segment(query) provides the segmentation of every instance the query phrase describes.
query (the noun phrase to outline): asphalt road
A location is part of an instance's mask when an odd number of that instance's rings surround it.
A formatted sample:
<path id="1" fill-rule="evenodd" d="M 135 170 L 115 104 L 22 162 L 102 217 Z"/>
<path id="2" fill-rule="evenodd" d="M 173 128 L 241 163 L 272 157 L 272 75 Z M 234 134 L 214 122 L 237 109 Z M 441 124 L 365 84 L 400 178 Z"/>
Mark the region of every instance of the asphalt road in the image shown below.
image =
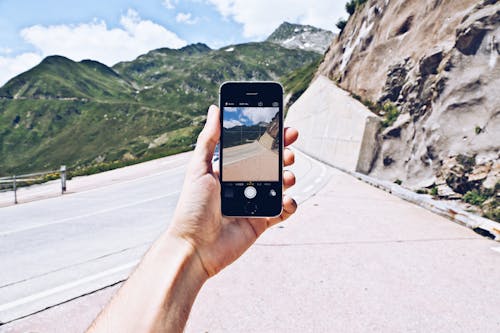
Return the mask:
<path id="1" fill-rule="evenodd" d="M 278 171 L 276 167 L 279 163 L 277 153 L 266 148 L 257 141 L 252 143 L 228 148 L 224 148 L 223 153 L 224 168 L 223 170 L 223 181 L 240 181 L 244 179 L 255 181 L 268 181 L 277 180 L 279 176 Z"/>
<path id="2" fill-rule="evenodd" d="M 190 153 L 179 155 L 97 175 L 77 178 L 67 183 L 71 194 L 0 208 L 0 260 L 1 264 L 0 285 L 0 322 L 8 322 L 113 284 L 126 278 L 151 243 L 168 225 L 176 204 L 183 180 L 186 163 L 190 157 Z M 324 165 L 305 156 L 297 159 L 294 171 L 299 182 L 292 192 L 300 203 L 313 195 L 327 183 L 331 170 Z M 39 185 L 37 194 L 47 192 L 46 188 Z M 47 188 L 54 185 L 48 183 Z"/>
<path id="3" fill-rule="evenodd" d="M 296 170 L 298 185 L 292 191 L 300 203 L 297 213 L 285 222 L 271 228 L 239 259 L 205 284 L 192 309 L 186 332 L 461 332 L 500 332 L 500 291 L 498 284 L 500 273 L 500 247 L 498 243 L 478 235 L 471 230 L 360 181 L 351 176 L 321 164 L 298 153 Z M 1 333 L 51 332 L 83 332 L 117 289 L 118 284 L 12 322 L 0 327 Z M 60 269 L 68 273 L 73 265 L 82 267 L 80 275 L 71 279 L 68 275 L 47 285 L 37 281 L 38 289 L 26 290 L 25 295 L 40 295 L 49 304 L 49 294 L 55 290 L 60 299 L 78 293 L 78 282 L 92 280 L 95 289 L 124 273 L 138 256 L 124 250 L 120 259 L 112 251 L 108 257 L 90 261 L 101 269 L 82 263 L 68 263 Z M 139 229 L 132 229 L 127 237 L 111 237 L 101 240 L 100 233 L 107 234 L 106 227 L 87 234 L 87 247 L 99 247 L 93 244 L 115 245 L 118 250 L 121 238 L 128 239 Z M 150 167 L 146 164 L 136 168 L 135 177 L 139 177 L 144 170 L 153 178 L 157 172 L 171 172 L 160 165 Z M 120 189 L 124 184 L 118 179 L 129 178 L 129 183 L 138 182 L 127 176 L 107 175 L 115 184 L 107 187 Z M 187 155 L 174 162 L 163 161 L 172 168 L 186 163 Z M 44 259 L 33 253 L 33 260 L 21 269 L 28 269 Z M 158 217 L 158 231 L 168 224 L 168 218 Z M 11 246 L 9 251 L 30 252 L 19 246 Z M 69 254 L 60 251 L 52 256 L 61 260 Z M 116 213 L 124 220 L 128 215 L 120 209 Z M 13 302 L 30 299 L 13 297 L 6 302 Z M 74 228 L 72 220 L 65 228 L 68 232 Z M 121 222 L 117 222 L 108 228 L 121 228 Z M 27 309 L 29 302 L 17 308 Z M 42 243 L 45 237 L 35 235 Z M 167 193 L 162 191 L 149 197 Z M 8 310 L 1 313 L 5 319 Z M 160 199 L 160 205 L 168 199 Z"/>

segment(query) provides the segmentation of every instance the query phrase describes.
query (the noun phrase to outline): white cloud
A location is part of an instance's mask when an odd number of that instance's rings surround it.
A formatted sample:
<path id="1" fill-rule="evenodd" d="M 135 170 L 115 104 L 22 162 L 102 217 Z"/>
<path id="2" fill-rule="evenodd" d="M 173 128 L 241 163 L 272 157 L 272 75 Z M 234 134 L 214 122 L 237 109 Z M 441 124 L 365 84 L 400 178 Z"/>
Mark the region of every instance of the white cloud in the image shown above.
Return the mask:
<path id="1" fill-rule="evenodd" d="M 120 19 L 121 28 L 109 28 L 104 21 L 95 20 L 91 22 L 74 25 L 60 25 L 48 26 L 36 25 L 20 30 L 21 37 L 27 42 L 33 45 L 36 51 L 11 57 L 0 57 L 0 84 L 13 76 L 30 68 L 42 58 L 46 56 L 55 54 L 62 55 L 77 61 L 84 59 L 91 59 L 99 61 L 109 66 L 121 61 L 133 60 L 138 56 L 156 48 L 164 47 L 177 48 L 185 46 L 186 42 L 173 33 L 162 26 L 149 20 L 142 20 L 136 11 L 130 9 Z"/>
<path id="2" fill-rule="evenodd" d="M 126 15 L 121 17 L 120 21 L 122 28 L 109 29 L 104 21 L 96 21 L 75 25 L 40 26 L 36 25 L 22 30 L 21 35 L 26 41 L 32 44 L 40 51 L 43 56 L 54 54 L 63 55 L 77 61 L 89 58 L 111 65 L 123 60 L 132 60 L 138 56 L 154 48 L 167 47 L 178 48 L 184 46 L 186 42 L 160 25 L 148 20 L 142 20 L 134 10 L 129 9 Z"/>
<path id="3" fill-rule="evenodd" d="M 240 121 L 236 120 L 232 119 L 234 120 L 224 120 L 223 123 L 223 127 L 228 129 L 236 126 L 240 126 L 243 125 Z"/>
<path id="4" fill-rule="evenodd" d="M 0 49 L 0 53 L 3 54 L 8 54 L 12 53 L 13 50 L 11 48 L 5 47 L 1 47 Z"/>
<path id="5" fill-rule="evenodd" d="M 251 120 L 252 124 L 258 124 L 262 122 L 269 123 L 277 113 L 278 112 L 278 108 L 259 108 L 253 107 L 251 108 L 244 108 L 242 112 L 244 116 Z"/>
<path id="6" fill-rule="evenodd" d="M 42 59 L 40 55 L 36 53 L 24 53 L 14 57 L 6 57 L 0 56 L 0 87 L 4 84 L 11 78 L 17 75 L 38 64 Z"/>
<path id="7" fill-rule="evenodd" d="M 197 23 L 198 19 L 199 18 L 192 18 L 191 19 L 192 15 L 191 13 L 183 13 L 181 12 L 176 15 L 176 21 L 180 23 L 193 24 Z"/>
<path id="8" fill-rule="evenodd" d="M 321 0 L 313 0 L 309 1 L 299 0 L 255 0 L 251 1 L 245 0 L 206 0 L 214 5 L 221 15 L 227 18 L 231 18 L 236 22 L 243 24 L 243 32 L 245 37 L 266 37 L 284 21 L 303 24 L 308 24 L 333 31 L 337 31 L 335 24 L 340 17 L 345 16 L 345 1 Z"/>
<path id="9" fill-rule="evenodd" d="M 174 9 L 175 7 L 174 2 L 174 1 L 170 0 L 163 0 L 163 2 L 162 3 L 165 8 L 170 9 Z M 177 3 L 177 2 L 176 0 L 175 3 Z"/>

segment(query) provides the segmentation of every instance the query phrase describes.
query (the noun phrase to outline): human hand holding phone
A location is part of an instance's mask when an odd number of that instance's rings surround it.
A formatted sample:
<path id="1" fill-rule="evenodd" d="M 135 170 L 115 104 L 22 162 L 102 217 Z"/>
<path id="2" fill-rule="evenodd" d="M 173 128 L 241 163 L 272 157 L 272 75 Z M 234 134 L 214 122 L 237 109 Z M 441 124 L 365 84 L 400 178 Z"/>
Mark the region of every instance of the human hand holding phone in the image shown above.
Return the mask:
<path id="1" fill-rule="evenodd" d="M 221 127 L 220 120 L 220 109 L 216 106 L 212 105 L 209 109 L 205 126 L 199 136 L 193 156 L 187 171 L 184 184 L 172 223 L 167 233 L 188 242 L 194 249 L 209 278 L 214 275 L 235 260 L 245 252 L 267 228 L 285 220 L 296 211 L 297 205 L 294 199 L 284 195 L 282 202 L 282 212 L 278 217 L 256 218 L 226 217 L 222 215 L 220 191 L 219 170 L 212 165 L 212 156 L 220 136 Z M 298 131 L 287 127 L 284 131 L 284 146 L 290 146 L 298 137 Z M 291 171 L 283 171 L 283 186 L 285 190 L 295 184 L 295 177 Z M 286 148 L 283 152 L 283 166 L 288 166 L 294 164 L 294 153 Z"/>

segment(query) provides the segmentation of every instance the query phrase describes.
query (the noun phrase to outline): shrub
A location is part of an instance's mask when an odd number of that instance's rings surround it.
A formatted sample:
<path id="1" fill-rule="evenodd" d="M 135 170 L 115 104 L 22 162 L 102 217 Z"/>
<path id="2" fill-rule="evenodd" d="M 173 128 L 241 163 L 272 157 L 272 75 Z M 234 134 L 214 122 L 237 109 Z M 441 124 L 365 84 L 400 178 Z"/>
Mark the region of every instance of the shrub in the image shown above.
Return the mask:
<path id="1" fill-rule="evenodd" d="M 354 13 L 356 9 L 356 0 L 350 0 L 352 1 L 348 1 L 345 5 L 345 8 L 348 14 L 350 15 L 354 14 Z"/>
<path id="2" fill-rule="evenodd" d="M 347 23 L 347 20 L 346 20 L 342 18 L 340 18 L 336 24 L 336 26 L 340 31 L 340 33 L 342 33 Z"/>
<path id="3" fill-rule="evenodd" d="M 473 191 L 469 191 L 464 195 L 463 200 L 464 201 L 470 204 L 478 206 L 481 206 L 488 198 L 487 196 L 483 194 L 476 190 L 471 190 Z"/>
<path id="4" fill-rule="evenodd" d="M 430 194 L 433 196 L 437 196 L 438 194 L 438 190 L 437 186 L 433 186 L 430 191 Z"/>
<path id="5" fill-rule="evenodd" d="M 350 15 L 354 14 L 357 8 L 364 4 L 367 0 L 351 0 L 346 3 L 345 8 L 348 14 Z"/>
<path id="6" fill-rule="evenodd" d="M 382 123 L 383 127 L 388 127 L 392 125 L 396 120 L 398 117 L 400 113 L 396 106 L 390 102 L 386 102 L 383 106 L 383 110 L 385 113 L 385 118 Z"/>

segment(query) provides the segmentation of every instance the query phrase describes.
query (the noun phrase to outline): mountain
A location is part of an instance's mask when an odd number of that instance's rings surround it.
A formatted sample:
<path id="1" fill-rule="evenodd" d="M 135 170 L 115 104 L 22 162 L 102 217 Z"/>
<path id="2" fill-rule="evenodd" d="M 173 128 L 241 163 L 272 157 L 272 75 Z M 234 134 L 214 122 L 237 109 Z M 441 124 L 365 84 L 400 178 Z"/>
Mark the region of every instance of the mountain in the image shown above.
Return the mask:
<path id="1" fill-rule="evenodd" d="M 60 56 L 48 56 L 40 64 L 8 81 L 0 90 L 0 176 L 59 168 L 62 163 L 73 169 L 98 163 L 139 159 L 170 154 L 191 149 L 204 121 L 207 107 L 218 100 L 218 86 L 225 80 L 279 80 L 313 63 L 317 63 L 321 56 L 315 52 L 298 49 L 289 49 L 268 41 L 228 46 L 215 51 L 203 44 L 193 44 L 180 49 L 163 48 L 151 51 L 130 62 L 121 62 L 111 68 L 95 61 L 87 60 L 76 62 Z M 284 86 L 288 93 L 294 94 L 296 88 Z"/>
<path id="2" fill-rule="evenodd" d="M 371 176 L 399 182 L 408 187 L 417 190 L 430 189 L 443 198 L 463 198 L 468 202 L 476 202 L 493 207 L 493 213 L 485 215 L 498 220 L 500 216 L 497 197 L 500 186 L 500 96 L 498 88 L 500 84 L 499 42 L 500 34 L 500 2 L 493 0 L 466 0 L 462 1 L 444 0 L 374 0 L 368 1 L 352 0 L 348 3 L 352 13 L 340 36 L 335 39 L 320 66 L 318 73 L 327 76 L 378 112 L 385 103 L 387 109 L 395 110 L 378 136 L 379 145 L 378 156 L 373 163 Z"/>
<path id="3" fill-rule="evenodd" d="M 317 52 L 321 54 L 325 52 L 335 36 L 333 32 L 308 25 L 301 25 L 284 22 L 265 40 L 272 43 L 275 43 L 287 48 L 307 50 Z"/>

